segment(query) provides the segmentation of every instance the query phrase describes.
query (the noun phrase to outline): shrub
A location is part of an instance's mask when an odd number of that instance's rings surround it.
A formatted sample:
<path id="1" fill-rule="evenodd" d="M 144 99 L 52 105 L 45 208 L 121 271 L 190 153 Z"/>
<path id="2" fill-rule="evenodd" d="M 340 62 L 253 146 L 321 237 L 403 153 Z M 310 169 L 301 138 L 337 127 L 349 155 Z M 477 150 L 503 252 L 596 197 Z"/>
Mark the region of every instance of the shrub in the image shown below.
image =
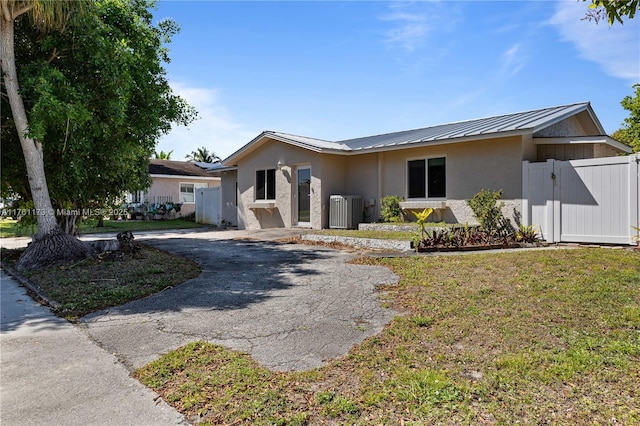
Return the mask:
<path id="1" fill-rule="evenodd" d="M 400 202 L 403 201 L 403 198 L 398 196 L 386 196 L 381 199 L 381 219 L 385 222 L 401 222 L 403 215 L 402 210 L 400 206 Z"/>
<path id="2" fill-rule="evenodd" d="M 538 233 L 534 225 L 524 226 L 526 225 L 520 225 L 519 229 L 516 231 L 516 235 L 515 237 L 517 242 L 530 243 L 534 243 L 539 241 Z"/>
<path id="3" fill-rule="evenodd" d="M 487 232 L 496 232 L 500 234 L 510 231 L 510 224 L 508 220 L 503 217 L 502 210 L 504 203 L 498 203 L 502 196 L 502 190 L 495 191 L 483 189 L 474 195 L 472 199 L 467 200 L 467 204 L 472 210 L 476 219 L 479 223 L 481 228 Z"/>

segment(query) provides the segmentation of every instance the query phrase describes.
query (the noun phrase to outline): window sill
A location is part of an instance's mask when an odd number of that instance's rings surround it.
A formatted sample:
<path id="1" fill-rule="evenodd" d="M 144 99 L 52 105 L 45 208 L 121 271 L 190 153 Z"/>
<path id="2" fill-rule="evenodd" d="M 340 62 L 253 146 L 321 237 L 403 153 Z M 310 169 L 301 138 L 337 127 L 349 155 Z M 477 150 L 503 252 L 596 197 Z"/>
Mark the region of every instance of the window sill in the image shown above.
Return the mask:
<path id="1" fill-rule="evenodd" d="M 256 201 L 256 202 L 248 204 L 248 208 L 254 211 L 254 214 L 258 215 L 258 212 L 265 211 L 269 213 L 272 218 L 277 207 L 276 202 L 262 201 Z"/>
<path id="2" fill-rule="evenodd" d="M 400 208 L 407 210 L 413 210 L 429 208 L 438 209 L 447 209 L 446 203 L 447 202 L 443 200 L 439 201 L 419 200 L 413 201 L 404 201 L 400 202 Z"/>
<path id="3" fill-rule="evenodd" d="M 273 209 L 277 208 L 276 202 L 258 201 L 257 202 L 251 203 L 248 204 L 248 208 L 251 209 Z"/>

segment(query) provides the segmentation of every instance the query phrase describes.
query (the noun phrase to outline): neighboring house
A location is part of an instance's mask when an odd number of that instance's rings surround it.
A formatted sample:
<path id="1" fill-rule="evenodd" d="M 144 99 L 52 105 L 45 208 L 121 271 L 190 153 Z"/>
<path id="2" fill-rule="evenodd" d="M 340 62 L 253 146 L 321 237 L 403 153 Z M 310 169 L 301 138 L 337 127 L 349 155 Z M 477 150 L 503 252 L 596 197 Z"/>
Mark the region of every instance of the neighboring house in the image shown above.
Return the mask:
<path id="1" fill-rule="evenodd" d="M 197 188 L 220 186 L 220 178 L 207 173 L 207 164 L 179 161 L 150 159 L 149 171 L 152 183 L 149 189 L 135 194 L 129 194 L 128 203 L 144 203 L 150 206 L 155 204 L 174 203 L 180 205 L 180 216 L 185 216 L 195 212 L 195 193 Z"/>
<path id="2" fill-rule="evenodd" d="M 437 208 L 436 218 L 452 223 L 475 223 L 473 216 L 465 201 L 482 189 L 503 190 L 504 212 L 506 216 L 517 221 L 522 210 L 522 189 L 523 161 L 567 160 L 606 157 L 629 153 L 630 147 L 608 137 L 588 102 L 434 126 L 425 128 L 339 141 L 327 141 L 266 130 L 222 162 L 222 167 L 210 172 L 221 177 L 222 219 L 243 229 L 282 227 L 328 228 L 331 195 L 361 195 L 364 199 L 364 221 L 376 222 L 380 214 L 380 201 L 385 195 L 404 196 L 403 208 L 414 211 L 429 207 Z"/>

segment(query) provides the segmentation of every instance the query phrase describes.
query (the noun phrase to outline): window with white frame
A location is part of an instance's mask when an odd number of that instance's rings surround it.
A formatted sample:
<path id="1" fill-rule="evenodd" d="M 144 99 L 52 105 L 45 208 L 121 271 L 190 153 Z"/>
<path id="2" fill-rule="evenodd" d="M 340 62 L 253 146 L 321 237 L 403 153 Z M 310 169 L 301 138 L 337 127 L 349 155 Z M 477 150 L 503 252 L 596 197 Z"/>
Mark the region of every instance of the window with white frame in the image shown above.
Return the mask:
<path id="1" fill-rule="evenodd" d="M 445 157 L 424 159 L 409 160 L 407 164 L 408 187 L 407 198 L 411 199 L 428 198 L 446 198 L 446 161 Z"/>
<path id="2" fill-rule="evenodd" d="M 208 187 L 208 183 L 180 183 L 180 194 L 179 198 L 181 203 L 195 203 L 195 189 L 199 188 Z"/>
<path id="3" fill-rule="evenodd" d="M 264 170 L 256 170 L 256 176 L 255 197 L 256 201 L 263 200 L 275 200 L 276 196 L 276 178 L 275 169 L 268 169 Z"/>

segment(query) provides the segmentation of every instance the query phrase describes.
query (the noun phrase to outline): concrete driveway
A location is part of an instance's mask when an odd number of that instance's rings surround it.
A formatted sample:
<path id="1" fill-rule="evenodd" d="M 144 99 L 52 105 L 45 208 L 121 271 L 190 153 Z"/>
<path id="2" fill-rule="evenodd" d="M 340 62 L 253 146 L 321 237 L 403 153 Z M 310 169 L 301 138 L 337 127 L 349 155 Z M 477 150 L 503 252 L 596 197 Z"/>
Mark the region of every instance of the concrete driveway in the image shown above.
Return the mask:
<path id="1" fill-rule="evenodd" d="M 329 360 L 344 356 L 352 346 L 377 333 L 394 317 L 395 312 L 381 306 L 377 285 L 398 283 L 398 277 L 386 268 L 355 265 L 347 263 L 354 255 L 324 247 L 279 243 L 268 240 L 297 233 L 291 230 L 274 230 L 258 232 L 234 231 L 184 232 L 159 235 L 149 234 L 136 238 L 151 245 L 193 259 L 201 265 L 203 271 L 200 276 L 181 285 L 152 296 L 82 318 L 80 325 L 96 343 L 119 358 L 129 370 L 141 367 L 168 351 L 195 340 L 203 340 L 246 352 L 266 367 L 280 371 L 303 370 L 320 366 Z"/>

